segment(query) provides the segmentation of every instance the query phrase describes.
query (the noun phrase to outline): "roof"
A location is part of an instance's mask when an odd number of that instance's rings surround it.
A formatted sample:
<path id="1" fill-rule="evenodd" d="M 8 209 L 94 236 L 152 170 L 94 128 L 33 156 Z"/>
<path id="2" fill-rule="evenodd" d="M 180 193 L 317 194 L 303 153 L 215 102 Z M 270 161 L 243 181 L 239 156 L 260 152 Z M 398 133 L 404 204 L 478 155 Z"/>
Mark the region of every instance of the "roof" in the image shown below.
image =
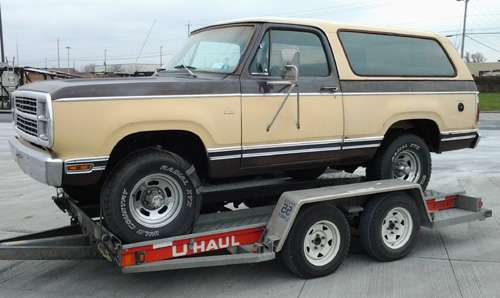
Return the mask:
<path id="1" fill-rule="evenodd" d="M 326 32 L 335 32 L 340 29 L 350 29 L 367 31 L 388 32 L 406 35 L 414 35 L 432 37 L 442 36 L 443 35 L 428 31 L 416 30 L 393 27 L 373 25 L 362 24 L 343 22 L 339 22 L 324 20 L 289 18 L 267 17 L 256 17 L 252 18 L 244 18 L 231 20 L 220 22 L 204 28 L 221 25 L 243 23 L 267 23 L 290 24 L 294 24 L 310 26 L 318 28 Z"/>

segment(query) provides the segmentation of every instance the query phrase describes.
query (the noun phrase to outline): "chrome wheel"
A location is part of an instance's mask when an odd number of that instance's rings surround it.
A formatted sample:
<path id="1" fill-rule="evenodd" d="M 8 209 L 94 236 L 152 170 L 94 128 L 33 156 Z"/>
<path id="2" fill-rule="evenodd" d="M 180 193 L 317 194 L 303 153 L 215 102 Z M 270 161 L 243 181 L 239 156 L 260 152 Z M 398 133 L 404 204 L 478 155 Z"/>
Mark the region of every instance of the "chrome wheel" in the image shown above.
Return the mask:
<path id="1" fill-rule="evenodd" d="M 385 245 L 389 248 L 393 249 L 397 249 L 405 245 L 411 237 L 413 228 L 412 217 L 409 211 L 404 208 L 400 207 L 396 207 L 388 212 L 382 223 L 382 239 Z"/>
<path id="2" fill-rule="evenodd" d="M 311 226 L 305 237 L 303 248 L 306 259 L 314 266 L 322 266 L 329 263 L 334 259 L 338 252 L 340 247 L 340 240 L 341 238 L 339 230 L 336 225 L 329 221 L 320 221 Z"/>
<path id="3" fill-rule="evenodd" d="M 153 174 L 143 178 L 136 184 L 132 190 L 129 202 L 129 206 L 132 216 L 137 222 L 146 227 L 151 228 L 161 227 L 169 223 L 176 218 L 180 211 L 184 200 L 183 190 L 180 184 L 173 177 L 162 174 Z"/>
<path id="4" fill-rule="evenodd" d="M 394 158 L 393 163 L 393 179 L 400 179 L 413 182 L 417 182 L 422 174 L 422 167 L 420 159 L 416 152 L 408 150 L 403 150 Z"/>

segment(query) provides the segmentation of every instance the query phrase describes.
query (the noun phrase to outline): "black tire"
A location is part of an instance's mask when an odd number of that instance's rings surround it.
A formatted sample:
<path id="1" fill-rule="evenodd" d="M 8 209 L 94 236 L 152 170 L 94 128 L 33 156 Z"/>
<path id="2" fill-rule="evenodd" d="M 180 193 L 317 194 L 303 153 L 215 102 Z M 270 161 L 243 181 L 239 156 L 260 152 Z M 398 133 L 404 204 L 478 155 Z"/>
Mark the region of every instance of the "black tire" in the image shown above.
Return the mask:
<path id="1" fill-rule="evenodd" d="M 282 256 L 284 261 L 291 271 L 303 278 L 312 278 L 326 275 L 335 271 L 342 263 L 346 257 L 349 249 L 350 241 L 350 233 L 349 226 L 345 217 L 341 211 L 332 205 L 326 204 L 317 204 L 303 207 L 302 208 L 295 220 L 282 249 Z"/>
<path id="2" fill-rule="evenodd" d="M 381 261 L 391 261 L 400 259 L 408 255 L 415 245 L 420 228 L 420 218 L 418 209 L 415 202 L 412 197 L 404 193 L 398 192 L 393 193 L 383 194 L 371 198 L 365 206 L 360 218 L 360 241 L 365 251 L 372 257 Z"/>
<path id="3" fill-rule="evenodd" d="M 312 180 L 316 179 L 324 173 L 326 169 L 326 167 L 318 167 L 320 168 L 305 169 L 286 171 L 284 172 L 286 175 L 295 180 L 301 181 Z"/>
<path id="4" fill-rule="evenodd" d="M 129 243 L 173 236 L 188 233 L 192 228 L 200 210 L 201 204 L 201 184 L 193 166 L 174 153 L 153 149 L 147 149 L 130 155 L 112 171 L 105 182 L 101 195 L 101 202 L 105 219 L 108 226 L 122 241 Z"/>
<path id="5" fill-rule="evenodd" d="M 429 150 L 425 142 L 419 137 L 413 134 L 404 134 L 384 143 L 383 144 L 371 162 L 367 167 L 366 174 L 368 180 L 400 179 L 420 184 L 424 191 L 429 183 L 432 169 L 432 163 Z"/>

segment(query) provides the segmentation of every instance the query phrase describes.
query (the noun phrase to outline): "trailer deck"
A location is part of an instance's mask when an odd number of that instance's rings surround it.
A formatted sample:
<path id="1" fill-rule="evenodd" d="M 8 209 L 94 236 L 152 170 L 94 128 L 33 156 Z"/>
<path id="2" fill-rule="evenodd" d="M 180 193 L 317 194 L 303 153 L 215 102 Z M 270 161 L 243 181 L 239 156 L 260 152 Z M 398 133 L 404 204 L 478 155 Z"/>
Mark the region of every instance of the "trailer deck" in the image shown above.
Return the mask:
<path id="1" fill-rule="evenodd" d="M 427 190 L 424 197 L 419 185 L 399 180 L 388 180 L 369 182 L 360 182 L 360 177 L 330 172 L 317 181 L 302 183 L 300 187 L 283 178 L 260 181 L 240 182 L 225 186 L 228 193 L 227 200 L 251 198 L 256 195 L 276 195 L 281 192 L 280 200 L 274 205 L 229 211 L 201 214 L 191 234 L 135 243 L 123 243 L 107 229 L 100 217 L 86 208 L 82 208 L 70 198 L 55 197 L 56 202 L 68 212 L 72 219 L 72 225 L 58 229 L 4 240 L 0 242 L 0 259 L 46 260 L 63 259 L 95 259 L 104 258 L 117 263 L 124 273 L 130 273 L 260 262 L 274 259 L 277 252 L 281 251 L 297 217 L 305 205 L 333 203 L 347 216 L 362 213 L 364 208 L 355 204 L 376 195 L 403 193 L 415 199 L 420 197 L 422 201 L 420 208 L 422 227 L 437 228 L 477 220 L 483 220 L 492 216 L 492 211 L 482 207 L 481 199 L 466 195 L 462 192 L 446 194 Z M 207 189 L 210 194 L 224 196 L 224 188 L 218 186 Z"/>

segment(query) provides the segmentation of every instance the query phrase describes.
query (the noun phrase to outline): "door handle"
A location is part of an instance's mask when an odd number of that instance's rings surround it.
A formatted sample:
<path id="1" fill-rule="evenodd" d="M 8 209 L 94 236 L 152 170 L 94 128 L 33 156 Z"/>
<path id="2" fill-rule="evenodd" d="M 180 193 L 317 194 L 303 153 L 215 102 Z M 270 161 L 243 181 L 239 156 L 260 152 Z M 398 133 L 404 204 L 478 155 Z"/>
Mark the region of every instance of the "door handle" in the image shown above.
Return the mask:
<path id="1" fill-rule="evenodd" d="M 321 87 L 320 90 L 323 91 L 328 91 L 335 92 L 339 91 L 339 87 Z"/>

